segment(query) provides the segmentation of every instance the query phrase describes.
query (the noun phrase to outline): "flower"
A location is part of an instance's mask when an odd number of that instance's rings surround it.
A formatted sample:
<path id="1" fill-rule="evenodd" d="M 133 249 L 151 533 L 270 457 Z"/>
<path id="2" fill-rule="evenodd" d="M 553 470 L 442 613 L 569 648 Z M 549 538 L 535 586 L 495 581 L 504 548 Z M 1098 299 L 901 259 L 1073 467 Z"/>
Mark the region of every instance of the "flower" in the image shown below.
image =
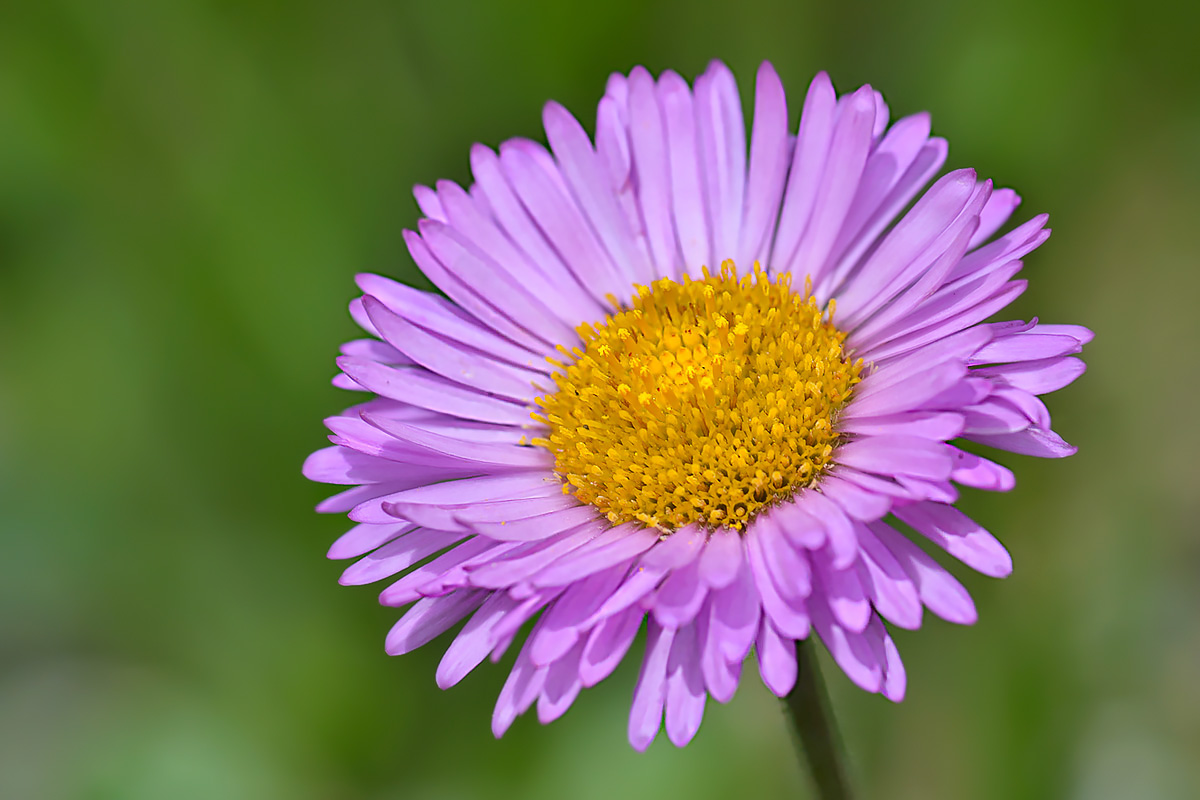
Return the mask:
<path id="1" fill-rule="evenodd" d="M 973 624 L 977 613 L 965 588 L 912 540 L 921 535 L 973 569 L 995 578 L 1010 574 L 1011 557 L 993 536 L 955 507 L 959 486 L 1005 492 L 1015 485 L 1011 471 L 952 440 L 1048 458 L 1071 455 L 1038 396 L 1064 387 L 1084 371 L 1076 354 L 1092 335 L 1080 326 L 987 320 L 1023 292 L 1020 260 L 1050 235 L 1043 214 L 996 238 L 1020 198 L 965 169 L 945 174 L 902 214 L 942 166 L 947 150 L 922 113 L 889 124 L 886 103 L 868 86 L 839 97 L 824 73 L 812 81 L 793 137 L 781 81 L 768 63 L 758 73 L 748 160 L 740 100 L 731 71 L 716 62 L 690 87 L 677 73 L 613 75 L 598 108 L 594 141 L 564 108 L 552 102 L 543 109 L 549 148 L 522 138 L 470 151 L 475 184 L 466 190 L 448 181 L 414 191 L 425 217 L 404 237 L 416 263 L 446 298 L 365 274 L 350 313 L 371 336 L 344 345 L 336 385 L 375 396 L 326 421 L 333 445 L 309 456 L 304 472 L 312 480 L 352 487 L 317 506 L 358 523 L 330 548 L 331 559 L 357 558 L 340 581 L 358 585 L 400 576 L 380 594 L 383 605 L 409 608 L 386 637 L 387 653 L 406 654 L 466 619 L 436 671 L 438 686 L 451 687 L 489 656 L 497 662 L 534 617 L 494 711 L 497 737 L 535 702 L 542 723 L 562 715 L 580 691 L 611 674 L 644 624 L 648 635 L 627 729 L 631 745 L 644 750 L 663 726 L 680 747 L 697 733 L 707 698 L 730 701 L 752 648 L 764 683 L 782 697 L 796 681 L 795 641 L 815 634 L 853 683 L 899 702 L 906 675 L 887 627 L 918 628 L 925 608 L 954 623 Z"/>

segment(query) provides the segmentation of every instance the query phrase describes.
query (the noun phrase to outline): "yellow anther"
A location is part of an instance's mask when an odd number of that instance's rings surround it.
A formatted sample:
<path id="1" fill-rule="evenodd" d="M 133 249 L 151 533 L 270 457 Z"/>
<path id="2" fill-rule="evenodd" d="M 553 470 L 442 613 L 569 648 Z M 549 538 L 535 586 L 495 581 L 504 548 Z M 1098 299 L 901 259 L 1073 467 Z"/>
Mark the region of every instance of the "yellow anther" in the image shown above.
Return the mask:
<path id="1" fill-rule="evenodd" d="M 843 351 L 844 336 L 811 296 L 811 282 L 806 280 L 803 295 L 792 292 L 790 274 L 771 280 L 758 265 L 743 277 L 728 260 L 716 274 L 703 267 L 703 279 L 657 280 L 649 287 L 637 286 L 630 307 L 578 328 L 584 349 L 560 349 L 555 393 L 539 398 L 533 418 L 549 427 L 549 435 L 531 442 L 553 451 L 565 492 L 597 507 L 614 524 L 635 521 L 666 532 L 691 524 L 742 530 L 759 511 L 815 481 L 828 466 L 837 443 L 836 418 L 861 377 L 862 361 L 851 362 Z"/>

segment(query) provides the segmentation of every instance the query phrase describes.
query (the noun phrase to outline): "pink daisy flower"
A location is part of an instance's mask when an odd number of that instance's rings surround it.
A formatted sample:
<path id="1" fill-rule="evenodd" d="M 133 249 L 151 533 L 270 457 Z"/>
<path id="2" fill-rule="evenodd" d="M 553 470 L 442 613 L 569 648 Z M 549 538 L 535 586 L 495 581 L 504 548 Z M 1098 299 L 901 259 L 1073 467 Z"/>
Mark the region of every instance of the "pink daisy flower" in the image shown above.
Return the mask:
<path id="1" fill-rule="evenodd" d="M 890 123 L 886 103 L 868 86 L 839 97 L 823 73 L 809 87 L 797 133 L 790 132 L 784 88 L 769 63 L 759 68 L 748 157 L 738 89 L 728 68 L 716 62 L 690 87 L 677 73 L 613 75 L 597 110 L 594 140 L 565 108 L 550 102 L 543 111 L 549 148 L 523 138 L 471 150 L 472 187 L 446 182 L 414 192 L 425 218 L 405 234 L 410 253 L 444 297 L 364 274 L 350 312 L 370 337 L 345 344 L 335 385 L 373 395 L 326 422 L 334 444 L 309 456 L 303 471 L 312 480 L 351 487 L 318 506 L 357 523 L 328 552 L 332 559 L 355 559 L 340 581 L 358 585 L 388 579 L 381 603 L 407 609 L 386 638 L 387 653 L 406 654 L 466 619 L 436 670 L 438 686 L 451 687 L 486 658 L 496 661 L 523 636 L 492 718 L 497 737 L 534 703 L 542 723 L 563 715 L 581 690 L 608 677 L 645 627 L 646 641 L 627 728 L 631 745 L 644 750 L 662 727 L 679 747 L 696 735 L 708 697 L 730 701 L 752 649 L 765 686 L 781 697 L 796 683 L 796 642 L 815 635 L 854 684 L 899 701 L 906 676 L 888 627 L 918 628 L 925 608 L 952 623 L 973 624 L 977 611 L 963 586 L 912 540 L 922 536 L 973 569 L 995 578 L 1010 574 L 1011 557 L 993 536 L 955 507 L 959 486 L 1005 492 L 1015 485 L 1011 471 L 957 445 L 962 441 L 1042 458 L 1070 455 L 1039 396 L 1067 385 L 1085 370 L 1075 355 L 1092 336 L 1084 327 L 1019 321 L 985 322 L 1024 291 L 1020 259 L 1050 236 L 1043 214 L 996 238 L 1020 198 L 962 169 L 939 178 L 902 214 L 944 165 L 947 148 L 921 113 Z"/>

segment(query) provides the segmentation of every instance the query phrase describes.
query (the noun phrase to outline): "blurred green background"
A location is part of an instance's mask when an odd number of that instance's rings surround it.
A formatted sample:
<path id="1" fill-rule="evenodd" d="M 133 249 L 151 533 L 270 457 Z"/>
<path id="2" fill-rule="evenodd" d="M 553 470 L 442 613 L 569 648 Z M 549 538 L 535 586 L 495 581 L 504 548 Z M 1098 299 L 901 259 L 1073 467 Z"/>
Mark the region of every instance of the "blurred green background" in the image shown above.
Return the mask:
<path id="1" fill-rule="evenodd" d="M 1192 798 L 1200 795 L 1200 554 L 1196 416 L 1200 221 L 1200 20 L 1194 4 L 990 3 L 611 2 L 590 4 L 199 2 L 44 0 L 0 8 L 0 798 L 542 798 L 806 796 L 779 707 L 750 668 L 732 704 L 710 704 L 699 737 L 681 752 L 661 737 L 644 756 L 625 743 L 625 718 L 637 668 L 628 662 L 549 729 L 524 716 L 503 740 L 493 741 L 488 720 L 507 667 L 487 664 L 450 692 L 437 691 L 432 677 L 446 640 L 396 660 L 381 652 L 395 611 L 375 606 L 376 587 L 340 588 L 323 552 L 347 523 L 311 512 L 326 490 L 300 478 L 302 458 L 325 441 L 320 419 L 350 402 L 329 384 L 338 343 L 357 334 L 345 310 L 357 271 L 376 271 L 419 282 L 400 236 L 419 217 L 409 187 L 445 177 L 468 183 L 469 144 L 540 134 L 540 104 L 555 97 L 590 125 L 607 73 L 641 64 L 694 77 L 713 56 L 728 61 L 749 100 L 756 64 L 772 59 L 790 92 L 793 124 L 811 74 L 825 68 L 843 92 L 867 81 L 884 92 L 896 116 L 927 108 L 951 147 L 948 167 L 972 166 L 1024 195 L 1023 217 L 1049 210 L 1055 235 L 1025 262 L 1031 285 L 1016 313 L 1094 327 L 1089 374 L 1050 401 L 1060 431 L 1082 451 L 1061 463 L 1012 456 L 1020 484 L 1009 497 L 968 495 L 963 502 L 1011 548 L 1017 572 L 1001 583 L 957 569 L 979 604 L 980 624 L 963 630 L 931 619 L 920 632 L 897 634 L 909 673 L 908 699 L 898 706 L 860 692 L 832 668 L 825 671 L 863 798 Z"/>

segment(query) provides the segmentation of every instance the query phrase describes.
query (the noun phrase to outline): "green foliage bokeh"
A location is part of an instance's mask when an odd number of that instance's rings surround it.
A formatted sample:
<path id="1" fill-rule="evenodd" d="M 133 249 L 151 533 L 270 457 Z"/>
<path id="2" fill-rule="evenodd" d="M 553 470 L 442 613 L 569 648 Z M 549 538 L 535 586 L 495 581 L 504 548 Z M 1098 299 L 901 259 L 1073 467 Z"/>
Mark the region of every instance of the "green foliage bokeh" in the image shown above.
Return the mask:
<path id="1" fill-rule="evenodd" d="M 325 490 L 300 478 L 302 458 L 325 441 L 320 420 L 351 401 L 329 385 L 338 343 L 357 335 L 346 311 L 356 271 L 379 271 L 427 287 L 405 252 L 400 233 L 417 222 L 412 184 L 469 180 L 468 146 L 522 135 L 540 139 L 540 104 L 557 98 L 590 127 L 608 73 L 640 64 L 693 77 L 715 56 L 731 64 L 749 104 L 757 62 L 770 58 L 788 86 L 793 124 L 810 76 L 826 68 L 841 91 L 868 81 L 886 95 L 895 117 L 927 108 L 951 147 L 948 167 L 969 166 L 1024 195 L 1023 216 L 1049 210 L 1055 235 L 1025 262 L 1031 284 L 1016 313 L 1095 328 L 1087 376 L 1049 401 L 1060 431 L 1082 450 L 1062 463 L 1012 457 L 1019 487 L 1007 497 L 967 494 L 963 502 L 1010 547 L 1017 572 L 1003 583 L 957 570 L 979 605 L 980 623 L 964 630 L 930 618 L 921 632 L 897 634 L 910 679 L 903 705 L 860 693 L 832 668 L 825 673 L 864 798 L 1189 798 L 1200 792 L 1200 582 L 1195 461 L 1198 321 L 1195 220 L 1200 219 L 1200 61 L 1192 44 L 1200 21 L 1194 6 L 1147 3 L 904 3 L 609 3 L 165 2 L 49 0 L 6 5 L 0 35 L 0 790 L 2 798 L 546 798 L 796 796 L 807 791 L 778 705 L 748 665 L 734 702 L 709 705 L 698 739 L 680 752 L 661 737 L 645 756 L 626 745 L 625 720 L 637 668 L 629 662 L 548 729 L 527 715 L 499 742 L 489 732 L 491 708 L 513 655 L 441 693 L 432 679 L 445 640 L 398 660 L 383 656 L 382 637 L 397 613 L 375 605 L 376 587 L 342 589 L 324 551 L 346 522 L 311 512 Z"/>

